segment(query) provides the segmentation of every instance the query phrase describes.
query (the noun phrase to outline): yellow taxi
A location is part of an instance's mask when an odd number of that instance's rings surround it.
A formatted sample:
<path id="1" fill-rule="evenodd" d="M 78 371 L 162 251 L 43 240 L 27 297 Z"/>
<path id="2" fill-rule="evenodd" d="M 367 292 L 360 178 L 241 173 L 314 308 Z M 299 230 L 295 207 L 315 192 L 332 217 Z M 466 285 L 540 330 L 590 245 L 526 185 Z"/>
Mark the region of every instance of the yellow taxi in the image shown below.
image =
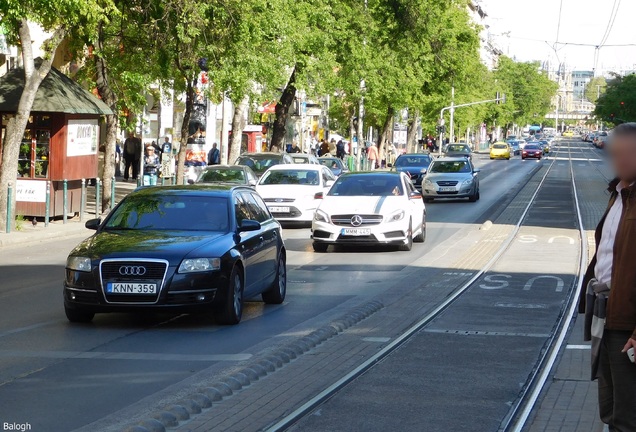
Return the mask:
<path id="1" fill-rule="evenodd" d="M 491 146 L 490 151 L 490 160 L 497 159 L 504 159 L 509 160 L 511 156 L 511 148 L 507 143 L 503 142 L 496 142 Z"/>
<path id="2" fill-rule="evenodd" d="M 562 135 L 564 137 L 574 137 L 574 132 L 570 130 L 563 132 Z"/>

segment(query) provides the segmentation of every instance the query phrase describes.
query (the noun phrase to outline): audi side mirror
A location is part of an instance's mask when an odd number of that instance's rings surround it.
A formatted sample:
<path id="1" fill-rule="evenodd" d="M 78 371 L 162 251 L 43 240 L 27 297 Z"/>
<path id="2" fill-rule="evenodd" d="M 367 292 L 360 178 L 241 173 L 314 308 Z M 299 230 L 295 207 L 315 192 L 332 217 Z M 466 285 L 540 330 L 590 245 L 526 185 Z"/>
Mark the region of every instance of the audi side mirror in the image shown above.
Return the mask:
<path id="1" fill-rule="evenodd" d="M 261 229 L 261 225 L 260 222 L 253 220 L 243 220 L 240 224 L 237 231 L 242 232 L 257 231 Z"/>
<path id="2" fill-rule="evenodd" d="M 97 230 L 101 224 L 102 221 L 101 218 L 94 218 L 96 219 L 92 219 L 88 220 L 85 224 L 86 229 Z"/>

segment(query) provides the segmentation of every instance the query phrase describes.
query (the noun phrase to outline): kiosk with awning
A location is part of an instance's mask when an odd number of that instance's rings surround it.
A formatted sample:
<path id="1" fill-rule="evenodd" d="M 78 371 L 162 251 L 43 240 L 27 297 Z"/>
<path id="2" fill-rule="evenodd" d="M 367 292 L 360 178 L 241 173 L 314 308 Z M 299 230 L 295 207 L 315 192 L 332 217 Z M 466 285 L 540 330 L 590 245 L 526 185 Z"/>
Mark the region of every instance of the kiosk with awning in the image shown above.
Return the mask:
<path id="1" fill-rule="evenodd" d="M 58 70 L 53 67 L 41 84 L 36 96 L 26 130 L 20 147 L 17 179 L 15 187 L 16 201 L 16 214 L 26 216 L 46 216 L 47 186 L 50 192 L 49 215 L 53 217 L 64 215 L 64 186 L 67 192 L 67 213 L 80 212 L 82 186 L 80 181 L 98 178 L 98 169 L 100 134 L 100 117 L 112 113 L 107 105 Z M 24 87 L 24 70 L 14 69 L 0 78 L 0 106 L 1 130 L 0 153 L 8 120 L 15 113 Z"/>

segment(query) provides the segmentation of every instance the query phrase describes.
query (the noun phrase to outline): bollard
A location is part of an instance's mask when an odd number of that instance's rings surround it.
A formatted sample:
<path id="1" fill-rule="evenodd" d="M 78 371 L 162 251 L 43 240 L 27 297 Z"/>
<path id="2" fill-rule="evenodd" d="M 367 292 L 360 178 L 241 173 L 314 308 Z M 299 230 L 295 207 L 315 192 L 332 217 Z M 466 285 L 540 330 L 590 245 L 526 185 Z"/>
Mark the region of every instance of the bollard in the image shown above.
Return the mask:
<path id="1" fill-rule="evenodd" d="M 12 215 L 11 211 L 13 195 L 13 186 L 12 182 L 8 183 L 7 199 L 7 203 L 6 224 L 6 232 L 7 234 L 11 232 L 12 224 Z"/>
<path id="2" fill-rule="evenodd" d="M 116 185 L 116 179 L 114 176 L 111 180 L 111 190 L 110 209 L 112 210 L 115 206 Z"/>
<path id="3" fill-rule="evenodd" d="M 96 179 L 95 194 L 95 215 L 97 219 L 101 213 L 101 201 L 100 197 L 101 193 L 101 181 L 100 179 Z"/>
<path id="4" fill-rule="evenodd" d="M 64 179 L 63 182 L 63 224 L 67 224 L 68 204 L 68 184 L 67 179 Z"/>
<path id="5" fill-rule="evenodd" d="M 45 222 L 44 220 L 45 227 L 49 227 L 50 215 L 50 181 L 46 181 L 46 186 L 45 207 Z"/>
<path id="6" fill-rule="evenodd" d="M 81 179 L 81 186 L 80 207 L 80 212 L 79 217 L 81 223 L 82 220 L 83 222 L 86 203 L 86 183 L 85 179 Z"/>

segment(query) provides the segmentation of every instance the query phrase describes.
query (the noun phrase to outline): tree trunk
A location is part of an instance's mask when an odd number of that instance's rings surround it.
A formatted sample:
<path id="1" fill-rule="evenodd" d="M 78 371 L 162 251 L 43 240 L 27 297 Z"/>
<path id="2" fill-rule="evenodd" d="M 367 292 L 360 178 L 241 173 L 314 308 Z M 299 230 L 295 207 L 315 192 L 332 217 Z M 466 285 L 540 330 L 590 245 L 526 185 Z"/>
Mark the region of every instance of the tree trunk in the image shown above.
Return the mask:
<path id="1" fill-rule="evenodd" d="M 232 132 L 228 155 L 228 163 L 231 164 L 240 156 L 241 152 L 243 129 L 244 131 L 246 123 L 244 113 L 248 106 L 250 97 L 246 96 L 238 103 L 234 103 L 234 111 L 232 119 Z M 256 150 L 260 152 L 260 149 Z"/>
<path id="2" fill-rule="evenodd" d="M 419 110 L 413 110 L 410 121 L 408 125 L 407 134 L 407 143 L 406 152 L 417 152 L 417 145 L 416 141 L 417 137 L 417 132 L 419 128 L 420 120 L 420 115 Z"/>
<path id="3" fill-rule="evenodd" d="M 195 94 L 191 78 L 187 78 L 185 107 L 181 129 L 180 145 L 177 163 L 176 184 L 180 185 L 184 183 L 185 175 L 185 165 L 187 145 L 189 134 L 189 124 L 192 111 L 193 113 Z"/>
<path id="4" fill-rule="evenodd" d="M 115 175 L 116 155 L 116 143 L 118 126 L 117 103 L 118 97 L 110 86 L 109 77 L 109 70 L 105 60 L 100 54 L 94 56 L 96 71 L 96 86 L 99 94 L 103 102 L 109 106 L 113 113 L 105 117 L 106 131 L 104 146 L 104 168 L 102 182 L 103 186 L 102 201 L 101 208 L 106 212 L 112 208 L 111 195 L 110 193 L 113 179 Z M 96 46 L 98 53 L 103 52 L 104 35 L 103 32 L 103 23 L 99 24 Z"/>
<path id="5" fill-rule="evenodd" d="M 390 134 L 392 130 L 393 121 L 395 112 L 394 108 L 389 107 L 387 112 L 387 116 L 384 123 L 379 137 L 378 146 L 378 150 L 380 159 L 382 159 L 384 155 L 384 151 L 387 143 L 389 139 Z"/>
<path id="6" fill-rule="evenodd" d="M 286 132 L 286 125 L 289 113 L 289 109 L 295 98 L 296 94 L 296 77 L 298 65 L 295 65 L 287 84 L 275 108 L 275 118 L 273 126 L 273 130 L 272 139 L 270 145 L 270 149 L 276 147 L 279 151 L 284 149 L 284 140 Z"/>
<path id="7" fill-rule="evenodd" d="M 19 38 L 21 43 L 25 82 L 16 113 L 8 122 L 6 127 L 4 144 L 2 148 L 2 164 L 0 164 L 0 231 L 4 231 L 6 227 L 6 218 L 8 210 L 11 209 L 11 214 L 15 217 L 15 192 L 11 203 L 7 203 L 7 192 L 9 183 L 12 183 L 15 191 L 18 166 L 19 149 L 35 98 L 40 85 L 43 80 L 49 73 L 54 56 L 55 51 L 65 35 L 65 30 L 61 28 L 56 29 L 50 39 L 43 45 L 47 50 L 40 66 L 36 68 L 33 57 L 32 42 L 27 20 L 23 18 L 19 28 Z M 14 224 L 15 218 L 9 223 Z"/>

